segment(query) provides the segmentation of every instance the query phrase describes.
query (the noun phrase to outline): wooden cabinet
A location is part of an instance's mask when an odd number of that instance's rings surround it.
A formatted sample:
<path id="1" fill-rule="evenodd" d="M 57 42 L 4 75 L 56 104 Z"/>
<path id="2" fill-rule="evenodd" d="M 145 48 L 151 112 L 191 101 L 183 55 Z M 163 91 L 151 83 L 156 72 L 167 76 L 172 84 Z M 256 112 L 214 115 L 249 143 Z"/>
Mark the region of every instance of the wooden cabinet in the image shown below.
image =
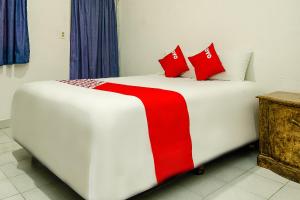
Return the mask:
<path id="1" fill-rule="evenodd" d="M 267 95 L 258 97 L 260 106 L 259 111 L 260 151 L 258 158 L 258 165 L 262 167 L 267 168 L 289 179 L 300 183 L 300 94 L 294 93 L 276 92 Z"/>

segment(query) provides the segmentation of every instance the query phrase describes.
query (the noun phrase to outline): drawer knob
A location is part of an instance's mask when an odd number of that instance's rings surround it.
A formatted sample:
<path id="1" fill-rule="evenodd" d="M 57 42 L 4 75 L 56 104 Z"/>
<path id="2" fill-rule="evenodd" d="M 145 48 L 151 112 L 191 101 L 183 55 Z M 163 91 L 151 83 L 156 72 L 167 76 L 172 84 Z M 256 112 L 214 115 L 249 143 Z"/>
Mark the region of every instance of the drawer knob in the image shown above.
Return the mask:
<path id="1" fill-rule="evenodd" d="M 297 126 L 300 127 L 300 122 L 296 121 L 298 120 L 292 119 L 291 118 L 291 123 L 292 123 Z"/>

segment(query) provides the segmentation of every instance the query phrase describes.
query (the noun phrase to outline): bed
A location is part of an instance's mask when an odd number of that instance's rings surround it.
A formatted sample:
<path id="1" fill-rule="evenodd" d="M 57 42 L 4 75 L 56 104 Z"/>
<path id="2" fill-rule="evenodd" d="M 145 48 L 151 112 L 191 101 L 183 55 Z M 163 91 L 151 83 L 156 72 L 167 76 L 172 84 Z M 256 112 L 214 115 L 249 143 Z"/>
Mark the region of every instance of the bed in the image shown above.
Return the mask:
<path id="1" fill-rule="evenodd" d="M 14 97 L 12 111 L 12 126 L 13 136 L 16 141 L 29 151 L 41 162 L 85 199 L 92 200 L 118 200 L 128 198 L 153 187 L 158 183 L 155 174 L 155 168 L 148 133 L 147 120 L 145 114 L 145 108 L 139 99 L 135 97 L 106 91 L 93 90 L 56 81 L 46 81 L 26 84 L 17 91 Z M 180 93 L 185 99 L 189 115 L 190 131 L 192 146 L 192 155 L 195 167 L 212 160 L 221 155 L 257 140 L 256 120 L 257 116 L 257 103 L 255 97 L 259 91 L 255 83 L 248 81 L 198 81 L 187 78 L 167 78 L 161 75 L 142 76 L 102 79 L 98 80 L 112 83 L 164 89 Z"/>

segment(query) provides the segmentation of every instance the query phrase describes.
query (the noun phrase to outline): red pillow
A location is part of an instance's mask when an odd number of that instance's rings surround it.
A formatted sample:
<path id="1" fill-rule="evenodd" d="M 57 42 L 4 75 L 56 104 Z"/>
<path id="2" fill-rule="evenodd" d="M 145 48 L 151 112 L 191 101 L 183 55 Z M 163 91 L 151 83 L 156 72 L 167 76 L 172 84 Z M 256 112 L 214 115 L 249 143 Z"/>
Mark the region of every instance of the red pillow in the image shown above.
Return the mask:
<path id="1" fill-rule="evenodd" d="M 213 42 L 210 46 L 200 53 L 194 56 L 188 58 L 192 64 L 194 66 L 197 79 L 198 80 L 206 80 L 212 76 L 225 71 L 225 70 L 215 50 Z"/>
<path id="2" fill-rule="evenodd" d="M 181 50 L 180 46 L 176 46 L 178 47 L 172 52 L 166 56 L 162 59 L 159 60 L 159 61 L 165 72 L 165 76 L 168 77 L 177 77 L 181 75 L 183 73 L 189 70 L 189 69 L 184 56 Z"/>

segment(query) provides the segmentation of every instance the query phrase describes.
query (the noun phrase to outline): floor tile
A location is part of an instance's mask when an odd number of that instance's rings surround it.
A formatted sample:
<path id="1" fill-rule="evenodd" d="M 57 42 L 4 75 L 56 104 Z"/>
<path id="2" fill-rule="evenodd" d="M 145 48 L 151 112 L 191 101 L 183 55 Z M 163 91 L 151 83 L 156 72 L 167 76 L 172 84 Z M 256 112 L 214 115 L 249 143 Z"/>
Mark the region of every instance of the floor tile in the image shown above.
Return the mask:
<path id="1" fill-rule="evenodd" d="M 284 187 L 275 194 L 270 200 L 299 200 L 300 198 L 300 190 L 294 187 L 286 186 Z"/>
<path id="2" fill-rule="evenodd" d="M 254 194 L 243 190 L 235 186 L 231 185 L 223 187 L 222 188 L 208 196 L 205 200 L 265 200 L 265 199 Z"/>
<path id="3" fill-rule="evenodd" d="M 213 192 L 214 192 L 226 184 L 226 182 L 211 176 L 204 175 L 200 176 L 195 175 L 191 175 L 186 177 L 185 177 L 181 180 L 180 180 L 178 184 L 183 187 L 184 187 L 188 190 L 197 194 L 203 197 L 204 197 Z"/>
<path id="4" fill-rule="evenodd" d="M 248 170 L 256 166 L 257 166 L 257 164 L 256 157 L 239 156 L 237 157 L 231 158 L 231 161 L 229 158 L 229 162 L 232 162 L 232 166 L 235 167 L 239 168 L 243 170 Z"/>
<path id="5" fill-rule="evenodd" d="M 238 168 L 230 166 L 222 165 L 221 165 L 217 163 L 213 163 L 212 165 L 208 166 L 207 167 L 206 171 L 206 175 L 211 176 L 213 176 L 217 178 L 226 182 L 229 182 L 240 176 L 246 172 L 247 171 L 239 168 Z"/>
<path id="6" fill-rule="evenodd" d="M 50 198 L 46 195 L 48 194 L 46 194 L 41 191 L 39 191 L 41 190 L 37 188 L 32 190 L 31 190 L 22 194 L 24 196 L 25 200 L 55 200 Z"/>
<path id="7" fill-rule="evenodd" d="M 18 192 L 14 186 L 12 185 L 8 179 L 3 179 L 5 180 L 0 180 L 0 199 L 2 199 L 13 196 L 14 195 L 18 194 Z"/>
<path id="8" fill-rule="evenodd" d="M 4 200 L 23 200 L 25 199 L 21 196 L 23 195 L 18 194 L 20 195 L 17 195 L 3 199 Z"/>
<path id="9" fill-rule="evenodd" d="M 16 187 L 18 191 L 22 193 L 26 191 L 32 190 L 32 189 L 58 181 L 56 177 L 48 172 L 44 171 L 38 171 L 38 172 L 27 174 L 18 175 L 18 176 L 10 178 L 10 180 L 15 187 Z"/>
<path id="10" fill-rule="evenodd" d="M 0 144 L 0 154 L 1 154 L 6 152 L 15 151 L 23 148 L 18 144 L 15 142 L 6 142 L 8 143 L 4 143 Z"/>
<path id="11" fill-rule="evenodd" d="M 5 128 L 7 129 L 3 129 L 3 131 L 8 137 L 12 138 L 12 135 L 11 128 Z"/>
<path id="12" fill-rule="evenodd" d="M 3 132 L 2 134 L 0 131 L 0 144 L 3 143 L 11 142 L 14 141 Z"/>
<path id="13" fill-rule="evenodd" d="M 251 172 L 255 173 L 256 174 L 275 181 L 280 182 L 284 184 L 285 184 L 290 181 L 289 180 L 275 173 L 270 170 L 263 168 L 256 166 L 258 167 L 256 167 L 252 169 L 251 168 Z"/>
<path id="14" fill-rule="evenodd" d="M 26 200 L 85 200 L 82 198 L 78 195 L 72 190 L 70 188 L 63 184 L 51 184 L 49 185 L 48 185 L 28 191 L 24 193 L 23 194 Z"/>
<path id="15" fill-rule="evenodd" d="M 191 173 L 175 179 L 163 185 L 143 194 L 132 198 L 132 200 L 231 200 L 264 200 L 268 198 L 275 200 L 283 199 L 286 200 L 293 200 L 300 195 L 300 184 L 292 182 L 268 170 L 256 166 L 257 150 L 253 149 L 245 148 L 224 156 L 214 161 L 207 165 L 207 172 L 201 176 L 192 175 Z M 58 180 L 53 174 L 43 167 L 31 166 L 31 155 L 19 145 L 11 140 L 11 129 L 0 130 L 0 200 L 84 200 L 65 184 Z M 22 192 L 22 195 L 17 193 Z"/>
<path id="16" fill-rule="evenodd" d="M 16 176 L 26 173 L 31 173 L 38 169 L 36 169 L 33 167 L 32 166 L 31 159 L 27 159 L 18 162 L 14 162 L 10 163 L 0 166 L 0 170 L 8 177 L 10 178 Z"/>
<path id="17" fill-rule="evenodd" d="M 6 132 L 4 132 L 4 129 L 0 129 L 0 134 L 6 134 Z"/>
<path id="18" fill-rule="evenodd" d="M 232 182 L 233 185 L 238 187 L 244 190 L 255 194 L 260 196 L 264 198 L 268 198 L 270 197 L 284 185 L 284 184 L 281 183 L 258 175 L 252 172 L 249 172 L 242 176 Z"/>
<path id="19" fill-rule="evenodd" d="M 292 181 L 289 181 L 287 185 L 288 186 L 293 187 L 300 190 L 300 184 Z"/>
<path id="20" fill-rule="evenodd" d="M 184 188 L 177 185 L 172 185 L 172 184 L 165 187 L 161 187 L 158 189 L 139 196 L 131 199 L 129 200 L 184 200 L 202 200 L 202 197 L 192 192 L 191 192 Z"/>
<path id="21" fill-rule="evenodd" d="M 60 199 L 56 199 L 52 197 L 51 196 L 51 195 L 46 193 L 46 192 L 41 191 L 39 188 L 35 188 L 37 189 L 34 189 L 30 191 L 23 193 L 23 195 L 25 199 L 26 200 L 58 200 Z"/>
<path id="22" fill-rule="evenodd" d="M 0 180 L 7 179 L 7 178 L 3 172 L 1 170 L 0 172 Z"/>
<path id="23" fill-rule="evenodd" d="M 234 152 L 230 154 L 224 156 L 212 162 L 211 164 L 216 163 L 221 166 L 225 166 L 227 168 L 237 168 L 244 171 L 249 170 L 254 167 L 257 166 L 257 155 L 256 151 L 252 152 L 242 150 L 241 152 Z"/>
<path id="24" fill-rule="evenodd" d="M 3 165 L 10 163 L 15 162 L 21 161 L 27 159 L 31 159 L 31 156 L 26 150 L 22 149 L 18 149 L 20 150 L 16 150 L 12 152 L 1 153 L 0 156 L 0 166 Z"/>

